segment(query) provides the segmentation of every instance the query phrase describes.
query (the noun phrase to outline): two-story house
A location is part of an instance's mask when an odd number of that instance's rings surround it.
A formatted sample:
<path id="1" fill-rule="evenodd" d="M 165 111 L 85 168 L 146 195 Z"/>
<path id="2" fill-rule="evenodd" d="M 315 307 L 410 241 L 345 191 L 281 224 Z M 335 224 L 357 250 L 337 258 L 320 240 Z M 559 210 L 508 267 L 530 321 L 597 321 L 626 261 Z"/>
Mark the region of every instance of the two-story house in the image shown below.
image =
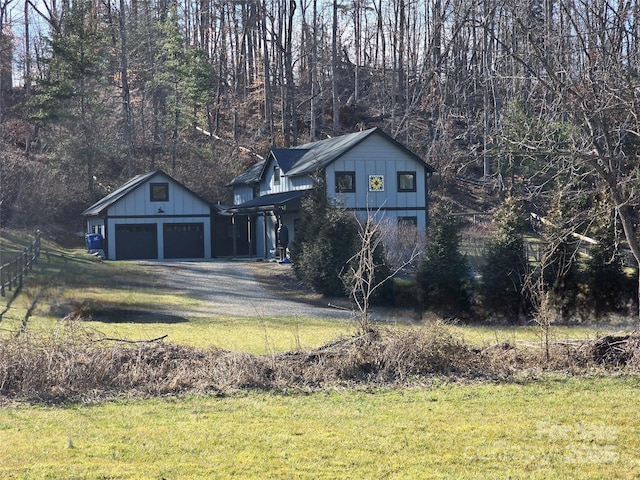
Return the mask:
<path id="1" fill-rule="evenodd" d="M 278 232 L 282 226 L 286 227 L 290 241 L 294 240 L 297 220 L 301 217 L 300 211 L 301 199 L 314 186 L 316 177 L 324 178 L 327 197 L 336 204 L 362 215 L 373 212 L 392 221 L 411 223 L 419 229 L 425 229 L 428 221 L 428 179 L 434 171 L 429 164 L 378 128 L 367 130 L 284 149 L 272 149 L 265 159 L 252 166 L 228 184 L 233 188 L 234 205 L 228 210 L 234 217 L 234 223 L 241 227 L 250 253 L 267 258 L 276 255 L 278 244 Z"/>

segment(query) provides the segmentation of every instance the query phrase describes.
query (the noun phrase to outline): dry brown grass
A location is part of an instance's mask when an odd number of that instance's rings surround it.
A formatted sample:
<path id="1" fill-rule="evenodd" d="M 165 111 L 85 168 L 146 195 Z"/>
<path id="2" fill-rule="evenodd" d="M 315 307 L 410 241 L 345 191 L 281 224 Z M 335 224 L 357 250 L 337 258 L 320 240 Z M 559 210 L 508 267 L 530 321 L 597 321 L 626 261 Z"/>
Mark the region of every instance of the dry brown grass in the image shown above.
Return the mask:
<path id="1" fill-rule="evenodd" d="M 552 344 L 549 360 L 541 347 L 518 347 L 505 343 L 482 349 L 473 348 L 452 334 L 446 326 L 437 324 L 417 330 L 384 332 L 340 339 L 314 350 L 265 355 L 256 355 L 213 348 L 200 349 L 157 341 L 140 343 L 105 340 L 78 326 L 78 322 L 68 321 L 48 336 L 25 335 L 0 341 L 0 398 L 35 402 L 94 401 L 119 397 L 167 395 L 185 392 L 219 394 L 245 389 L 282 390 L 295 389 L 303 391 L 342 386 L 373 385 L 396 385 L 427 382 L 435 378 L 505 380 L 548 371 L 578 373 L 600 366 L 637 372 L 640 368 L 640 337 L 632 335 L 626 338 Z"/>

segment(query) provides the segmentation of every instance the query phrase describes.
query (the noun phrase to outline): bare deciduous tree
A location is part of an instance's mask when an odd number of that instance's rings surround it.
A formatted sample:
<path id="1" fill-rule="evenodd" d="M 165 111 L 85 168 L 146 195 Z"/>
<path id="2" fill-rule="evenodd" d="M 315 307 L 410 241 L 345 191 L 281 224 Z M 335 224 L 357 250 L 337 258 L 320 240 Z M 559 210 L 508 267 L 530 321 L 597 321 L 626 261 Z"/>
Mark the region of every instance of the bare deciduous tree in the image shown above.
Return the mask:
<path id="1" fill-rule="evenodd" d="M 385 285 L 419 257 L 421 252 L 417 244 L 403 260 L 392 268 L 388 268 L 382 255 L 384 235 L 384 222 L 369 212 L 364 221 L 358 218 L 360 244 L 358 250 L 348 262 L 347 272 L 343 272 L 342 277 L 348 292 L 357 310 L 356 314 L 361 332 L 365 334 L 373 330 L 370 315 L 370 307 L 375 294 L 381 290 Z"/>
<path id="2" fill-rule="evenodd" d="M 637 92 L 640 87 L 640 81 L 635 74 L 640 63 L 636 40 L 631 33 L 637 28 L 638 21 L 634 7 L 635 2 L 625 1 L 613 4 L 600 0 L 577 3 L 567 0 L 558 3 L 558 13 L 566 24 L 549 26 L 541 31 L 534 22 L 527 23 L 522 19 L 518 19 L 519 28 L 525 33 L 529 49 L 526 56 L 502 43 L 502 46 L 509 49 L 513 58 L 520 63 L 541 90 L 539 113 L 549 119 L 561 118 L 577 127 L 580 135 L 568 151 L 561 146 L 555 151 L 590 169 L 605 189 L 618 214 L 628 246 L 636 260 L 640 265 L 640 245 L 636 233 L 635 210 L 640 204 L 637 185 L 637 173 L 640 169 L 639 152 L 636 145 L 640 140 L 640 118 Z M 574 58 L 570 65 L 564 64 L 568 54 Z M 638 303 L 640 307 L 640 270 L 638 280 Z"/>

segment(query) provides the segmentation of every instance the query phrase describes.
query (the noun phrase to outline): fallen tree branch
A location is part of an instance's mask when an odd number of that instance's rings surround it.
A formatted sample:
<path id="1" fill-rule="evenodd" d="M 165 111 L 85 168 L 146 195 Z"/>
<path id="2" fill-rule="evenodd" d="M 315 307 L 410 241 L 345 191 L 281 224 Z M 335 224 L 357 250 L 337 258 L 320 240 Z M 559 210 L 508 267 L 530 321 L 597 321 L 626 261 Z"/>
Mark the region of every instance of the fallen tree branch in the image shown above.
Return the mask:
<path id="1" fill-rule="evenodd" d="M 163 340 L 168 337 L 168 333 L 164 335 L 153 339 L 147 340 L 134 340 L 124 339 L 112 337 L 106 337 L 92 340 L 94 343 L 106 341 L 114 341 L 118 342 L 134 344 L 147 343 L 151 343 Z"/>

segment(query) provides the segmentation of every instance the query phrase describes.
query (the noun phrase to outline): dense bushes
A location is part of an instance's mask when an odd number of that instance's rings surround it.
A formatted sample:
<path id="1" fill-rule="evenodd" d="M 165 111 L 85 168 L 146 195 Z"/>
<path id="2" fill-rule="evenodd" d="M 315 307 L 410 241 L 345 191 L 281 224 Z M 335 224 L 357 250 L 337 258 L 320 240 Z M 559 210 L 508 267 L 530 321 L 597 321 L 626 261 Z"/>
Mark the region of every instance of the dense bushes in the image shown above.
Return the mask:
<path id="1" fill-rule="evenodd" d="M 591 319 L 612 313 L 627 314 L 635 304 L 635 285 L 633 275 L 624 271 L 614 212 L 609 209 L 594 209 L 594 217 L 585 216 L 575 206 L 566 204 L 560 197 L 536 232 L 528 225 L 521 201 L 514 197 L 508 197 L 493 216 L 493 231 L 484 247 L 478 276 L 472 279 L 465 259 L 461 252 L 460 225 L 448 207 L 436 206 L 429 229 L 424 258 L 416 277 L 419 300 L 424 309 L 434 311 L 442 315 L 464 317 L 469 306 L 473 318 L 514 322 L 532 318 L 537 314 L 539 295 L 547 295 L 549 312 L 553 322 Z M 530 256 L 525 247 L 526 236 L 532 247 Z"/>
<path id="2" fill-rule="evenodd" d="M 424 307 L 448 315 L 455 315 L 467 311 L 470 305 L 469 296 L 470 272 L 468 262 L 462 254 L 460 249 L 461 235 L 461 224 L 448 205 L 441 203 L 434 211 L 428 231 L 424 257 L 417 272 L 417 282 L 421 292 L 421 302 Z"/>
<path id="3" fill-rule="evenodd" d="M 416 239 L 423 254 L 413 279 L 405 269 L 401 288 L 392 288 L 395 282 L 388 281 L 369 298 L 374 303 L 394 304 L 434 312 L 447 317 L 468 317 L 513 322 L 534 317 L 539 306 L 536 297 L 542 293 L 547 296 L 553 321 L 573 321 L 614 312 L 623 312 L 633 304 L 634 283 L 623 269 L 615 234 L 615 216 L 602 212 L 582 227 L 566 206 L 559 204 L 550 213 L 543 229 L 534 232 L 528 225 L 521 200 L 509 196 L 494 214 L 492 232 L 486 243 L 479 268 L 473 273 L 463 252 L 462 225 L 450 206 L 441 201 L 434 209 L 425 242 Z M 352 213 L 328 204 L 321 189 L 317 189 L 303 204 L 303 221 L 292 250 L 295 273 L 316 292 L 330 296 L 354 295 L 353 279 L 369 247 L 372 255 L 368 261 L 375 266 L 375 277 L 363 284 L 374 284 L 389 276 L 391 271 L 385 260 L 382 242 L 373 234 L 367 248 L 363 247 L 372 227 L 370 223 L 359 224 Z M 528 258 L 525 247 L 525 236 L 531 236 L 537 253 Z M 582 241 L 574 233 L 578 229 L 596 240 L 595 244 Z M 376 236 L 384 225 L 373 222 Z M 362 292 L 358 292 L 357 300 L 362 301 Z"/>
<path id="4" fill-rule="evenodd" d="M 481 274 L 482 276 L 481 291 L 484 307 L 490 311 L 512 318 L 516 317 L 520 313 L 524 313 L 523 297 L 523 288 L 527 265 L 524 248 L 525 219 L 520 201 L 514 197 L 508 197 L 494 215 L 493 221 L 495 226 L 494 234 L 488 243 Z"/>
<path id="5" fill-rule="evenodd" d="M 585 263 L 584 283 L 585 299 L 588 307 L 593 310 L 596 315 L 601 315 L 609 312 L 621 310 L 634 293 L 633 281 L 624 273 L 621 255 L 618 246 L 614 212 L 610 211 L 599 216 L 599 221 L 593 226 L 592 237 L 598 242 L 589 249 L 590 256 Z"/>
<path id="6" fill-rule="evenodd" d="M 363 220 L 355 216 L 352 212 L 328 203 L 322 183 L 319 179 L 311 195 L 303 200 L 302 209 L 302 221 L 296 232 L 296 237 L 291 249 L 291 255 L 296 275 L 316 292 L 329 296 L 350 296 L 358 307 L 361 315 L 366 318 L 368 307 L 372 302 L 391 304 L 393 300 L 393 287 L 391 281 L 391 271 L 386 262 L 383 239 L 383 223 L 369 215 Z"/>
<path id="7" fill-rule="evenodd" d="M 311 195 L 304 199 L 302 205 L 302 220 L 296 231 L 295 241 L 291 246 L 291 255 L 296 275 L 316 292 L 330 296 L 345 296 L 345 291 L 341 276 L 349 260 L 356 253 L 358 246 L 358 227 L 355 217 L 346 210 L 334 207 L 328 204 L 321 179 L 312 191 Z"/>

